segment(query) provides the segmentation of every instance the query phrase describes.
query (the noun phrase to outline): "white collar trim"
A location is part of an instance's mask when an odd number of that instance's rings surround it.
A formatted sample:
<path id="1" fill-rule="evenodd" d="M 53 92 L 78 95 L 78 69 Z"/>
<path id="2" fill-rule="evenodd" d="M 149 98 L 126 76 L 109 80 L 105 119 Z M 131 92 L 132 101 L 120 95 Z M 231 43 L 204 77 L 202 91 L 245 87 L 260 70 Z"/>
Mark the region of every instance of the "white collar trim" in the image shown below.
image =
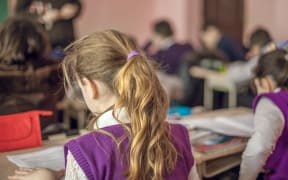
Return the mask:
<path id="1" fill-rule="evenodd" d="M 119 124 L 121 123 L 115 119 L 112 112 L 114 111 L 112 110 L 110 110 L 104 113 L 98 118 L 97 122 L 95 122 L 94 127 L 94 129 L 102 128 Z M 127 113 L 125 109 L 121 108 L 118 113 L 118 110 L 116 110 L 115 115 L 117 119 L 124 123 L 128 123 L 129 121 L 129 119 Z"/>
<path id="2" fill-rule="evenodd" d="M 277 93 L 281 91 L 281 88 L 276 88 L 276 90 L 275 88 L 273 92 Z"/>

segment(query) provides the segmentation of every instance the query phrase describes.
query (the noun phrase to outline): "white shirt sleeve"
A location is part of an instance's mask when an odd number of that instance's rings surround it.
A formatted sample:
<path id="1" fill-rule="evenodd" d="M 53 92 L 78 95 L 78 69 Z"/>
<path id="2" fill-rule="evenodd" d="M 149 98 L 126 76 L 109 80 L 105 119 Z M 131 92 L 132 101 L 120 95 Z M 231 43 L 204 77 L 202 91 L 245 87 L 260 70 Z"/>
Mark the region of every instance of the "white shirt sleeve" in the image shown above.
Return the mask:
<path id="1" fill-rule="evenodd" d="M 246 148 L 242 156 L 242 161 L 240 171 L 240 175 L 239 180 L 255 180 L 265 164 L 265 163 L 269 156 L 272 152 L 275 146 L 278 139 L 282 133 L 284 126 L 285 121 L 282 113 L 278 107 L 270 100 L 267 98 L 261 98 L 256 108 L 254 119 L 254 130 L 253 134 L 249 140 Z"/>
<path id="2" fill-rule="evenodd" d="M 242 83 L 247 81 L 251 79 L 252 79 L 253 75 L 252 71 L 255 66 L 258 62 L 259 57 L 257 56 L 246 62 L 237 62 L 233 63 L 229 66 L 228 67 L 227 72 L 226 74 L 228 79 L 236 84 Z"/>
<path id="3" fill-rule="evenodd" d="M 195 163 L 191 169 L 189 175 L 189 180 L 200 180 L 197 170 L 196 163 Z"/>
<path id="4" fill-rule="evenodd" d="M 68 151 L 67 158 L 67 162 L 65 176 L 65 180 L 79 180 L 79 179 L 83 180 L 87 180 L 87 178 L 83 171 L 74 158 L 70 151 Z"/>

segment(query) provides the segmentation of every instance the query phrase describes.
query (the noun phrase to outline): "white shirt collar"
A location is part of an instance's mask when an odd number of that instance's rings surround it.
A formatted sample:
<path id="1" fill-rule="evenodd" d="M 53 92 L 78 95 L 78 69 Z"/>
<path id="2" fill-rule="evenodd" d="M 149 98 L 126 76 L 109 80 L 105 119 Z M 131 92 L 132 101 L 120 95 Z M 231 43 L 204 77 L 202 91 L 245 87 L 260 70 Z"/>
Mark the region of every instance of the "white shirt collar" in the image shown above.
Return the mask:
<path id="1" fill-rule="evenodd" d="M 113 110 L 109 110 L 101 115 L 95 123 L 94 125 L 94 129 L 102 128 L 115 125 L 120 124 L 120 122 L 116 120 L 114 116 L 113 115 Z M 129 118 L 127 113 L 125 109 L 123 108 L 119 109 L 121 110 L 116 110 L 115 115 L 117 119 L 124 123 L 128 123 L 129 122 Z M 98 124 L 98 128 L 97 126 Z"/>
<path id="2" fill-rule="evenodd" d="M 168 38 L 164 40 L 165 42 L 165 46 L 162 48 L 165 50 L 169 48 L 175 43 L 173 39 L 172 38 Z"/>
<path id="3" fill-rule="evenodd" d="M 276 88 L 276 90 L 275 88 L 273 92 L 277 93 L 281 91 L 281 88 Z"/>

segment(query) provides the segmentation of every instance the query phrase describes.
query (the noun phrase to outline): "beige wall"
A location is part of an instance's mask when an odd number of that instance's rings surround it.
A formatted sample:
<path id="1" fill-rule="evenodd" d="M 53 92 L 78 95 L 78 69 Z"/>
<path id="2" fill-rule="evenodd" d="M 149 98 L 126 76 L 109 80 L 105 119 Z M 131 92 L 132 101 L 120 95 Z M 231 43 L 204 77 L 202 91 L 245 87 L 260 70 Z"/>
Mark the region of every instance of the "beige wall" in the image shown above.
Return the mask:
<path id="1" fill-rule="evenodd" d="M 286 0 L 246 0 L 245 3 L 245 11 L 246 9 L 245 16 L 245 30 L 246 34 L 249 34 L 255 27 L 260 25 L 265 27 L 269 30 L 270 30 L 273 36 L 276 40 L 283 40 L 288 39 L 288 30 L 287 17 L 286 19 L 287 13 L 288 1 Z"/>
<path id="2" fill-rule="evenodd" d="M 137 1 L 133 0 L 120 0 L 122 1 L 114 0 L 83 0 L 83 12 L 81 16 L 77 21 L 78 36 L 82 36 L 89 33 L 100 30 L 113 28 L 132 35 L 134 36 L 142 42 L 148 36 L 149 32 L 149 24 L 153 18 L 152 12 L 154 7 L 152 3 L 154 0 Z"/>
<path id="3" fill-rule="evenodd" d="M 114 28 L 132 35 L 136 37 L 141 44 L 149 38 L 151 25 L 155 20 L 163 18 L 171 20 L 175 29 L 177 39 L 183 41 L 188 40 L 197 46 L 200 27 L 202 22 L 202 6 L 203 0 L 130 0 L 82 0 L 83 4 L 83 12 L 81 16 L 77 21 L 76 25 L 79 37 L 95 31 L 110 28 Z M 277 40 L 288 39 L 288 25 L 286 22 L 286 10 L 288 6 L 288 0 L 245 0 L 244 17 L 244 34 L 248 35 L 256 26 L 260 25 L 269 29 L 275 38 Z M 12 8 L 15 0 L 9 0 Z"/>
<path id="4" fill-rule="evenodd" d="M 118 1 L 114 0 L 113 2 L 109 1 L 99 0 L 84 0 L 83 3 L 84 7 L 82 16 L 78 19 L 77 23 L 77 27 L 79 36 L 81 36 L 94 31 L 99 30 L 110 28 L 114 28 L 127 33 L 134 35 L 138 40 L 140 44 L 149 38 L 151 25 L 155 21 L 163 18 L 171 21 L 174 27 L 177 39 L 183 41 L 189 39 L 188 25 L 187 21 L 188 17 L 188 10 L 187 5 L 189 0 L 144 0 L 146 1 L 124 0 Z"/>

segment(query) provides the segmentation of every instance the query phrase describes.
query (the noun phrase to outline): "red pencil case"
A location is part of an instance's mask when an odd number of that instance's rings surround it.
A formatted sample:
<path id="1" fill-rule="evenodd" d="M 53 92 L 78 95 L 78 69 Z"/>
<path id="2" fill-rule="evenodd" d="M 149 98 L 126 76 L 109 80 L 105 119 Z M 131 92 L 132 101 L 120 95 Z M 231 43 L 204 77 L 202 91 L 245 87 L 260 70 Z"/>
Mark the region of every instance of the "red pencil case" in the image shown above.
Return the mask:
<path id="1" fill-rule="evenodd" d="M 20 113 L 5 115 L 1 115 L 0 118 L 0 152 L 25 148 L 27 148 L 39 146 L 42 144 L 41 132 L 40 121 L 40 115 L 44 116 L 48 116 L 52 115 L 52 111 L 29 111 L 27 112 Z"/>

